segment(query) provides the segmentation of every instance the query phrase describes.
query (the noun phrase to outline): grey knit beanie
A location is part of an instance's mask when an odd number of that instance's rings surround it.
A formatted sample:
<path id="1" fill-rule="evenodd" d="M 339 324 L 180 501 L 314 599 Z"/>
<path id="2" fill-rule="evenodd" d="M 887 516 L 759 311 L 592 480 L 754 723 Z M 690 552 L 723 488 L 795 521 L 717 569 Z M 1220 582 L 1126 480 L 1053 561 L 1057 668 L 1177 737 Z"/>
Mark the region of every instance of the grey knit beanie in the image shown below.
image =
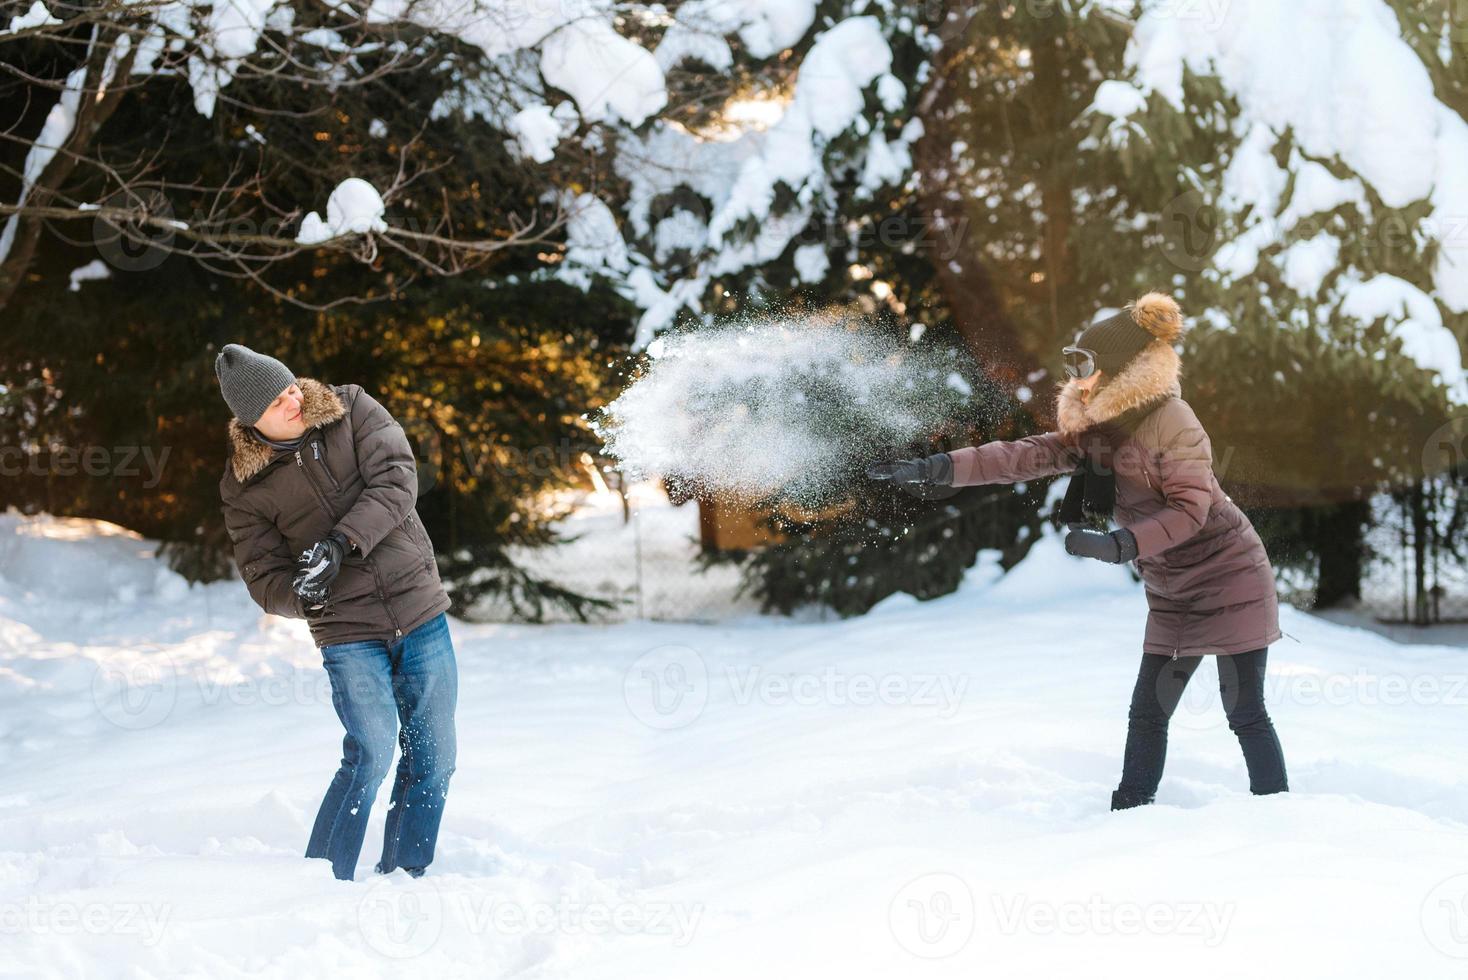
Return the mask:
<path id="1" fill-rule="evenodd" d="M 296 377 L 281 361 L 237 344 L 227 344 L 222 349 L 215 362 L 216 373 L 222 394 L 230 409 L 239 420 L 248 425 L 254 425 L 279 395 L 296 381 Z"/>

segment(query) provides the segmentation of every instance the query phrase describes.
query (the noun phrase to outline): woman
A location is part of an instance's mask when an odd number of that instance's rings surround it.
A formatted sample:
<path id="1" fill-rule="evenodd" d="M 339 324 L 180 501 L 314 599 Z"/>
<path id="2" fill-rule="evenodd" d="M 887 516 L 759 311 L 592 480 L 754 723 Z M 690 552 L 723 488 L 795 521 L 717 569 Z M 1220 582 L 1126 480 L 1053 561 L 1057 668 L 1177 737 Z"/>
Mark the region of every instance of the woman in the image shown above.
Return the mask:
<path id="1" fill-rule="evenodd" d="M 867 475 L 878 480 L 958 486 L 1016 482 L 1073 472 L 1059 515 L 1070 529 L 1064 543 L 1069 553 L 1114 563 L 1134 561 L 1143 580 L 1149 609 L 1141 665 L 1132 698 L 1121 782 L 1111 799 L 1114 810 L 1152 802 L 1162 774 L 1169 720 L 1202 656 L 1217 656 L 1220 690 L 1231 729 L 1240 740 L 1253 794 L 1287 791 L 1283 753 L 1263 700 L 1267 647 L 1281 637 L 1273 572 L 1260 536 L 1213 476 L 1209 437 L 1180 393 L 1180 359 L 1173 346 L 1184 331 L 1179 306 L 1169 296 L 1150 292 L 1119 314 L 1091 325 L 1063 352 L 1067 377 L 1057 397 L 1058 431 L 870 467 Z M 1092 528 L 1113 518 L 1119 527 L 1109 532 Z"/>

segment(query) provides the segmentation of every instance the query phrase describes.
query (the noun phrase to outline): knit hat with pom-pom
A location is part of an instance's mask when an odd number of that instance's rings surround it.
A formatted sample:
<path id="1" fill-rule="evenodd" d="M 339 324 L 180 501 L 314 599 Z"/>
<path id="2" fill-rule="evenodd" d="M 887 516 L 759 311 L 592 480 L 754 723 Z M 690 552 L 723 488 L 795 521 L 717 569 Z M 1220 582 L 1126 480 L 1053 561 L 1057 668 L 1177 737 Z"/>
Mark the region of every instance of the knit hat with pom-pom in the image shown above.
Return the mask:
<path id="1" fill-rule="evenodd" d="M 1145 295 L 1118 314 L 1090 325 L 1079 336 L 1074 345 L 1096 352 L 1096 367 L 1112 377 L 1121 370 L 1144 348 L 1155 339 L 1171 344 L 1182 334 L 1181 314 L 1177 303 L 1165 294 L 1153 292 Z"/>

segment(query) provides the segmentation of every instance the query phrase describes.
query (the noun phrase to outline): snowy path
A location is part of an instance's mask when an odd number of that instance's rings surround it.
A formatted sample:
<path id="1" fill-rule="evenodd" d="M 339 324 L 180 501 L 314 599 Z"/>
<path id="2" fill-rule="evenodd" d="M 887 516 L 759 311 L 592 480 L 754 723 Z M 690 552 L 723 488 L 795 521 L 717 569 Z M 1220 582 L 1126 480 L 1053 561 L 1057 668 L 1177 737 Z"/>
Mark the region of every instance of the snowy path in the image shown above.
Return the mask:
<path id="1" fill-rule="evenodd" d="M 258 616 L 237 582 L 189 591 L 145 557 L 146 541 L 59 523 L 21 529 L 7 518 L 0 541 L 0 946 L 0 976 L 110 976 L 757 977 L 1117 977 L 1175 970 L 1188 976 L 1461 977 L 1468 954 L 1468 690 L 1463 649 L 1406 644 L 1285 610 L 1286 639 L 1271 650 L 1269 697 L 1290 766 L 1291 795 L 1253 799 L 1215 691 L 1216 670 L 1203 667 L 1175 721 L 1160 806 L 1113 815 L 1104 809 L 1118 770 L 1145 602 L 1121 571 L 1065 557 L 1054 541 L 996 586 L 981 567 L 958 594 L 922 605 L 899 596 L 862 620 L 809 624 L 753 617 L 719 626 L 453 626 L 460 664 L 459 755 L 436 863 L 425 879 L 372 876 L 388 788 L 381 791 L 355 883 L 333 881 L 325 863 L 300 859 L 311 819 L 338 757 L 340 730 L 305 626 Z M 25 591 L 51 579 L 83 593 L 91 605 L 44 601 Z"/>

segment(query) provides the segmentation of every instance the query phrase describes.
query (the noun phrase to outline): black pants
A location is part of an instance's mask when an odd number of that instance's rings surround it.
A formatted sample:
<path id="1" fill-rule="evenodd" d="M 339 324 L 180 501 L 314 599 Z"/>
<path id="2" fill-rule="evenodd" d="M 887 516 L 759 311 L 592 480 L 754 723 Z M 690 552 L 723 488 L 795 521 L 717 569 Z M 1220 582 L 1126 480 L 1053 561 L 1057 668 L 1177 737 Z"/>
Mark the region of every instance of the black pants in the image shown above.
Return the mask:
<path id="1" fill-rule="evenodd" d="M 1150 801 L 1159 785 L 1165 761 L 1168 724 L 1191 677 L 1205 657 L 1173 657 L 1144 653 L 1131 703 L 1122 778 L 1115 800 L 1126 806 Z M 1282 749 L 1263 702 L 1267 647 L 1245 653 L 1217 656 L 1220 692 L 1229 727 L 1238 738 L 1248 770 L 1251 792 L 1260 795 L 1288 790 Z"/>

